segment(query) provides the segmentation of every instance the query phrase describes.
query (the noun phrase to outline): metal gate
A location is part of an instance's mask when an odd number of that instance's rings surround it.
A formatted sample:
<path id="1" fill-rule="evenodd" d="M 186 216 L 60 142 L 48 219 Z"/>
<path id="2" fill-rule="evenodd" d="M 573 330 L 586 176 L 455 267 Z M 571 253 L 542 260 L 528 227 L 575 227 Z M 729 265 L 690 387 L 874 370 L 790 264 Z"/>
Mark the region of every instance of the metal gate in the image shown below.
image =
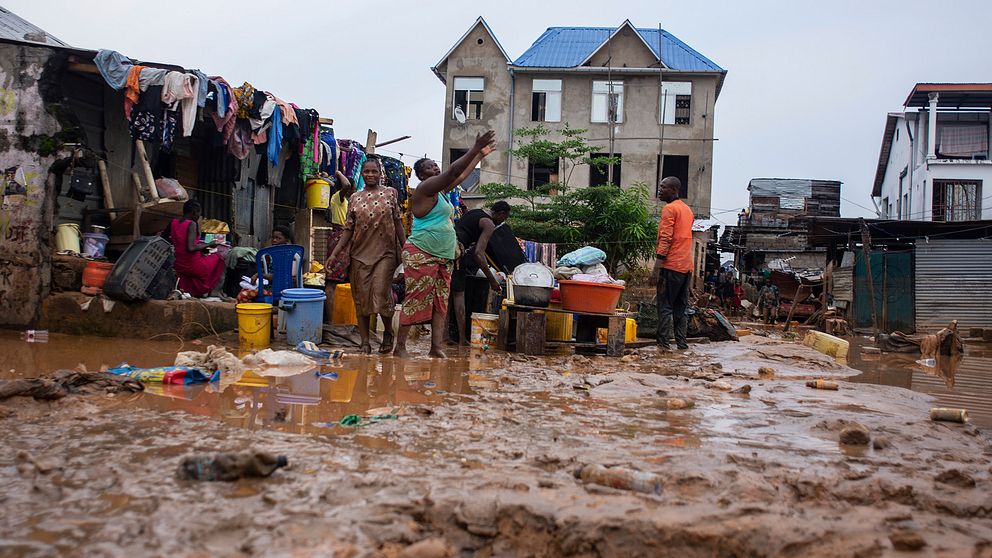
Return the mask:
<path id="1" fill-rule="evenodd" d="M 929 239 L 916 241 L 916 302 L 917 330 L 935 330 L 947 326 L 951 320 L 958 320 L 959 330 L 975 327 L 992 328 L 992 239 Z"/>
<path id="2" fill-rule="evenodd" d="M 875 306 L 881 332 L 888 333 L 895 331 L 910 333 L 914 332 L 914 296 L 912 269 L 912 251 L 872 251 L 870 257 Z M 863 255 L 860 251 L 856 256 L 854 275 L 854 328 L 873 328 L 871 309 L 872 298 L 867 279 L 867 269 Z"/>

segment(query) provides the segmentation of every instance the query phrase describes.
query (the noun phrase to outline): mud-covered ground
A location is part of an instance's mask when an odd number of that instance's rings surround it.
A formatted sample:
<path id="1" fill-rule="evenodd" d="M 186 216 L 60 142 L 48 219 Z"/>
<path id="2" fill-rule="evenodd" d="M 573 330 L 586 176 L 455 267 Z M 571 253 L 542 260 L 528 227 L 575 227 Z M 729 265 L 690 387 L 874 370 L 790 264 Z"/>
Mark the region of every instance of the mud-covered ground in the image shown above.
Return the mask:
<path id="1" fill-rule="evenodd" d="M 623 556 L 992 556 L 991 448 L 985 433 L 971 425 L 930 422 L 930 397 L 903 389 L 842 381 L 856 372 L 800 345 L 751 335 L 736 343 L 695 344 L 688 353 L 660 355 L 650 348 L 623 358 L 569 356 L 536 358 L 476 353 L 445 361 L 348 358 L 341 369 L 357 370 L 350 395 L 332 401 L 342 386 L 319 384 L 309 408 L 286 398 L 289 413 L 259 408 L 252 386 L 230 386 L 224 393 L 168 397 L 164 394 L 70 397 L 50 403 L 17 398 L 0 404 L 0 408 L 0 556 Z M 197 452 L 234 451 L 251 448 L 288 455 L 290 466 L 267 479 L 220 483 L 178 481 L 174 473 L 181 456 Z M 661 475 L 661 495 L 613 489 L 576 480 L 573 471 L 586 464 L 620 466 Z M 325 423 L 372 408 L 397 412 L 400 417 L 353 429 Z M 839 391 L 814 390 L 804 385 L 811 378 L 839 378 Z M 867 445 L 841 445 L 844 437 Z"/>

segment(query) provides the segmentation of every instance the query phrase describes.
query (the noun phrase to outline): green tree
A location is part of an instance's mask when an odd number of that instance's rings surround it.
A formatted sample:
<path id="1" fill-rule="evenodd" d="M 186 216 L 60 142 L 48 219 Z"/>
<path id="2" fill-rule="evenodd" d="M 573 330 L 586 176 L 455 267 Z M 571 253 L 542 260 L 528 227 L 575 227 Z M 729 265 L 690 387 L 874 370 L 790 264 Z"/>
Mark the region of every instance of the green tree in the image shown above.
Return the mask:
<path id="1" fill-rule="evenodd" d="M 649 211 L 650 195 L 646 184 L 639 183 L 623 189 L 613 185 L 597 185 L 572 191 L 567 186 L 574 167 L 585 164 L 600 167 L 617 161 L 608 157 L 591 157 L 602 148 L 589 145 L 582 136 L 587 131 L 567 126 L 557 132 L 565 138 L 558 142 L 548 139 L 552 132 L 542 124 L 534 128 L 515 130 L 522 143 L 510 153 L 540 164 L 551 165 L 560 160 L 569 161 L 569 171 L 561 183 L 544 185 L 530 190 L 503 183 L 492 183 L 481 186 L 488 206 L 499 200 L 523 200 L 527 206 L 513 208 L 509 222 L 518 238 L 559 244 L 559 254 L 586 245 L 596 246 L 607 253 L 606 267 L 615 275 L 621 267 L 632 269 L 639 260 L 651 255 L 658 223 Z"/>

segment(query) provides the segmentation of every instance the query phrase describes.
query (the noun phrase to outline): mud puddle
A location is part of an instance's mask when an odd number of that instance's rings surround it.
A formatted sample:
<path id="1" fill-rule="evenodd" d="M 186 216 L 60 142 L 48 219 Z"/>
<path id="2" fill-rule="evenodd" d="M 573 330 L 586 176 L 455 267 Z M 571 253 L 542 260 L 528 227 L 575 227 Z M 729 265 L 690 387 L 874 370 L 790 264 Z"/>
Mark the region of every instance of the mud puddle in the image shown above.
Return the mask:
<path id="1" fill-rule="evenodd" d="M 497 381 L 471 372 L 481 366 L 479 358 L 462 357 L 439 361 L 350 356 L 310 372 L 290 377 L 264 377 L 248 372 L 238 381 L 223 387 L 216 384 L 175 385 L 147 384 L 144 393 L 126 399 L 118 404 L 162 411 L 180 411 L 219 419 L 229 425 L 254 430 L 264 429 L 293 433 L 325 434 L 353 430 L 336 424 L 348 415 L 370 416 L 395 414 L 412 405 L 435 405 L 454 400 L 457 396 L 475 394 L 473 387 L 495 388 Z M 171 364 L 180 350 L 205 350 L 207 343 L 181 342 L 177 339 L 143 340 L 84 337 L 52 334 L 48 343 L 25 343 L 16 332 L 4 331 L 0 333 L 0 378 L 8 379 L 39 376 L 60 369 L 73 369 L 81 365 L 90 370 L 98 370 L 103 366 L 113 367 L 125 363 L 139 367 L 165 366 Z M 228 348 L 237 354 L 237 346 Z"/>
<path id="2" fill-rule="evenodd" d="M 939 355 L 933 366 L 918 362 L 920 354 L 884 353 L 879 355 L 861 354 L 861 346 L 874 346 L 871 340 L 862 336 L 850 337 L 849 366 L 863 372 L 849 380 L 857 382 L 900 387 L 933 396 L 936 406 L 967 409 L 973 423 L 984 428 L 992 428 L 992 343 L 965 341 L 965 354 L 954 357 Z"/>

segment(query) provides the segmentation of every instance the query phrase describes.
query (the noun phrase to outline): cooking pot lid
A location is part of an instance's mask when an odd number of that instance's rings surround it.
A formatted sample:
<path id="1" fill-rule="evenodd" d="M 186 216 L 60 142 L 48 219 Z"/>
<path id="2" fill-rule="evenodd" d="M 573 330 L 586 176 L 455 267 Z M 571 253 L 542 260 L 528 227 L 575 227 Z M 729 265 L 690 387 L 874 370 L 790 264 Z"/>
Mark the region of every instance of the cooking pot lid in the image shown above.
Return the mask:
<path id="1" fill-rule="evenodd" d="M 514 285 L 526 286 L 549 287 L 554 287 L 554 276 L 552 270 L 546 266 L 540 263 L 525 263 L 518 266 L 513 270 L 512 277 L 512 281 Z"/>

